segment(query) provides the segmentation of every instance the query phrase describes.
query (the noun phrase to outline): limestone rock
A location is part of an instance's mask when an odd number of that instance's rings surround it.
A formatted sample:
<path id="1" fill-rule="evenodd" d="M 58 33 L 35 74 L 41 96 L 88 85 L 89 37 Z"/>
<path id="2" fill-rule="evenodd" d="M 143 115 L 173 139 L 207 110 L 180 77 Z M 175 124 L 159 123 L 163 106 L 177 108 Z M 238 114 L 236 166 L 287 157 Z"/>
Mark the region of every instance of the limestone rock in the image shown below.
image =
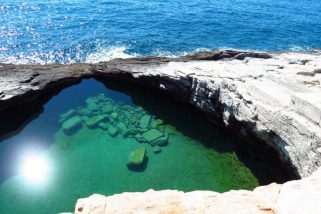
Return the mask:
<path id="1" fill-rule="evenodd" d="M 136 149 L 129 154 L 127 165 L 129 169 L 134 170 L 138 170 L 144 167 L 145 162 L 146 158 L 146 149 L 144 147 L 140 147 Z"/>
<path id="2" fill-rule="evenodd" d="M 115 137 L 118 133 L 118 129 L 111 125 L 108 127 L 108 132 L 110 136 Z"/>
<path id="3" fill-rule="evenodd" d="M 143 129 L 147 129 L 148 126 L 150 122 L 151 118 L 151 116 L 146 114 L 140 119 L 139 123 L 141 128 Z"/>
<path id="4" fill-rule="evenodd" d="M 161 148 L 157 145 L 153 147 L 153 153 L 156 154 L 160 153 L 161 152 Z"/>
<path id="5" fill-rule="evenodd" d="M 5 109 L 34 99 L 54 88 L 62 88 L 79 81 L 84 77 L 92 76 L 120 78 L 124 78 L 128 81 L 139 83 L 163 92 L 182 102 L 187 103 L 205 113 L 209 119 L 219 125 L 234 129 L 250 136 L 254 136 L 277 152 L 280 160 L 292 167 L 292 171 L 301 177 L 308 176 L 321 165 L 321 153 L 316 151 L 321 145 L 321 76 L 319 70 L 321 66 L 321 51 L 317 50 L 306 52 L 274 52 L 268 53 L 233 50 L 217 50 L 197 53 L 179 58 L 161 58 L 155 57 L 120 59 L 93 64 L 51 65 L 24 65 L 0 64 L 0 109 Z M 87 116 L 97 112 L 95 102 L 108 101 L 103 97 L 88 102 L 92 110 Z M 136 113 L 143 114 L 143 110 Z"/>
<path id="6" fill-rule="evenodd" d="M 97 214 L 140 213 L 177 213 L 196 214 L 200 213 L 245 214 L 251 213 L 256 214 L 316 214 L 321 213 L 321 168 L 318 171 L 309 177 L 301 180 L 291 181 L 284 184 L 271 184 L 267 186 L 262 186 L 257 188 L 253 191 L 241 190 L 220 193 L 209 191 L 196 191 L 184 193 L 176 190 L 165 190 L 159 191 L 149 190 L 145 192 L 129 193 L 125 193 L 108 196 L 94 195 L 77 201 L 75 212 L 77 214 Z"/>
<path id="7" fill-rule="evenodd" d="M 116 125 L 116 126 L 121 134 L 125 137 L 127 136 L 128 129 L 127 128 L 125 124 L 126 123 L 120 122 Z"/>
<path id="8" fill-rule="evenodd" d="M 108 114 L 112 112 L 114 107 L 111 103 L 109 103 L 105 104 L 102 108 L 102 113 L 107 113 Z"/>
<path id="9" fill-rule="evenodd" d="M 107 130 L 109 126 L 108 123 L 104 122 L 101 122 L 97 125 L 102 129 Z"/>
<path id="10" fill-rule="evenodd" d="M 110 117 L 114 120 L 117 120 L 118 118 L 118 113 L 116 112 L 112 112 L 114 113 L 111 113 Z"/>
<path id="11" fill-rule="evenodd" d="M 150 145 L 164 146 L 168 144 L 169 137 L 168 133 L 165 133 L 165 135 L 154 140 L 150 142 L 152 144 Z"/>
<path id="12" fill-rule="evenodd" d="M 71 117 L 76 115 L 77 114 L 76 110 L 72 109 L 71 109 L 65 113 L 61 115 L 60 116 L 59 122 L 61 123 L 65 121 L 69 118 L 71 118 Z"/>
<path id="13" fill-rule="evenodd" d="M 157 139 L 162 137 L 163 135 L 164 137 L 164 133 L 161 132 L 156 129 L 153 129 L 149 130 L 143 133 L 142 135 L 145 140 L 149 143 L 151 143 L 151 142 L 156 140 Z"/>
<path id="14" fill-rule="evenodd" d="M 80 128 L 82 124 L 81 122 L 81 118 L 79 116 L 75 116 L 65 121 L 62 125 L 63 130 L 68 132 L 71 131 L 75 131 Z"/>
<path id="15" fill-rule="evenodd" d="M 97 123 L 99 123 L 105 119 L 102 115 L 98 115 L 93 117 L 92 118 L 87 121 L 86 120 L 86 125 L 89 127 L 93 127 L 97 125 L 99 124 Z"/>
<path id="16" fill-rule="evenodd" d="M 142 135 L 138 133 L 133 137 L 137 140 L 135 141 L 137 141 L 141 143 L 142 143 L 146 142 Z"/>

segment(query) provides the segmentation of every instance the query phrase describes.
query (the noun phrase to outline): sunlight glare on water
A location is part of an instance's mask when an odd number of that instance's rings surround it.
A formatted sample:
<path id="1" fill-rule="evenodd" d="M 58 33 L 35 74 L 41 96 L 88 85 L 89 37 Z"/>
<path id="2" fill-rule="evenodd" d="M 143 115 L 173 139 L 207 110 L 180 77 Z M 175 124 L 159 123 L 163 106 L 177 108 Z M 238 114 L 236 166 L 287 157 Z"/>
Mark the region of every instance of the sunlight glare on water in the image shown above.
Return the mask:
<path id="1" fill-rule="evenodd" d="M 47 183 L 49 179 L 50 174 L 52 171 L 52 164 L 49 159 L 45 154 L 33 153 L 28 153 L 23 156 L 19 171 L 23 178 L 24 182 L 25 182 L 29 185 L 43 185 Z"/>

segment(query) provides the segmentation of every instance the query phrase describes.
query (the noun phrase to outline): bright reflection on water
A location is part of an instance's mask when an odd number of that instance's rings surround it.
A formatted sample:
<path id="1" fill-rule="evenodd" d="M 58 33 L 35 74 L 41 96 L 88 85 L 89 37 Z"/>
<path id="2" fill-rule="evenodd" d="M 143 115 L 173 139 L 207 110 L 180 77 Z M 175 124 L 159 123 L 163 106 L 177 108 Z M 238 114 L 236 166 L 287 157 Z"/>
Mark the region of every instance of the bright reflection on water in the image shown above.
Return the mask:
<path id="1" fill-rule="evenodd" d="M 22 158 L 22 162 L 20 166 L 20 173 L 28 184 L 37 185 L 41 185 L 47 182 L 49 178 L 50 173 L 52 169 L 52 166 L 50 162 L 48 157 L 47 157 L 43 154 L 29 153 L 31 154 L 27 154 Z"/>
<path id="2" fill-rule="evenodd" d="M 283 182 L 286 178 L 276 164 L 272 164 L 260 153 L 239 147 L 238 139 L 220 130 L 205 120 L 197 113 L 185 106 L 145 89 L 113 81 L 103 83 L 92 79 L 65 89 L 48 101 L 44 98 L 0 114 L 0 213 L 54 213 L 73 211 L 77 199 L 96 193 L 108 195 L 124 192 L 170 189 L 176 189 L 184 191 L 203 190 L 227 191 L 231 189 L 252 189 L 259 185 L 276 181 Z M 147 155 L 144 168 L 139 171 L 129 170 L 127 166 L 129 154 L 139 147 L 145 147 Z M 168 144 L 157 147 L 150 142 L 145 140 L 159 134 L 167 136 Z M 114 133 L 110 127 L 117 127 L 118 133 Z M 129 129 L 124 133 L 124 127 Z"/>

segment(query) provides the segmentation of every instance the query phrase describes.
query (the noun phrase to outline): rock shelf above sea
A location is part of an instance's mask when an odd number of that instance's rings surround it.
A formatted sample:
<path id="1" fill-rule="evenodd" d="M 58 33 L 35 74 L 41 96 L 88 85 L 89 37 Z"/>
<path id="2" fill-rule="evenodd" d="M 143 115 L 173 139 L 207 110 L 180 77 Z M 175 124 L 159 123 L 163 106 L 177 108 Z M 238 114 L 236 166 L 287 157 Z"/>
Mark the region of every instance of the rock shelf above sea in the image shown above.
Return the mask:
<path id="1" fill-rule="evenodd" d="M 202 52 L 179 58 L 164 58 L 152 57 L 121 59 L 93 64 L 49 65 L 22 65 L 0 64 L 0 111 L 34 99 L 54 89 L 60 89 L 88 77 L 94 77 L 99 79 L 110 78 L 120 79 L 156 89 L 181 101 L 190 104 L 204 113 L 210 121 L 234 131 L 237 134 L 251 140 L 256 145 L 249 145 L 265 149 L 275 155 L 295 177 L 307 177 L 317 170 L 321 164 L 321 51 L 264 53 L 228 50 L 211 52 Z M 71 124 L 66 124 L 67 129 Z M 72 123 L 78 123 L 76 119 Z M 148 132 L 145 137 L 148 138 Z"/>

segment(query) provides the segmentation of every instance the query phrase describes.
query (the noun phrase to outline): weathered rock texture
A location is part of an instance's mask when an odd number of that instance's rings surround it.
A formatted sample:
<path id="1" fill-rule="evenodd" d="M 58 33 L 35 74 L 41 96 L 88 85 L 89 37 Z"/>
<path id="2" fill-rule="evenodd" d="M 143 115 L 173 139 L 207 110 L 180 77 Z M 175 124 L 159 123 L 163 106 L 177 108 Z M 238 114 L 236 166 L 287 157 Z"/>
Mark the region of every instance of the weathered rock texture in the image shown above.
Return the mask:
<path id="1" fill-rule="evenodd" d="M 145 213 L 143 214 L 151 213 L 156 214 L 165 213 L 169 213 L 173 214 L 177 213 L 195 214 L 204 213 L 227 214 L 248 214 L 252 213 L 263 214 L 314 214 L 321 213 L 321 169 L 314 173 L 310 177 L 295 181 L 291 181 L 281 185 L 273 183 L 267 186 L 262 186 L 257 188 L 253 191 L 240 190 L 227 192 L 222 194 L 209 191 L 196 191 L 186 193 L 174 190 L 154 191 L 153 189 L 143 193 L 124 193 L 111 196 L 95 195 L 83 199 L 79 199 L 76 205 L 75 214 L 92 214 Z"/>
<path id="2" fill-rule="evenodd" d="M 255 136 L 262 144 L 271 146 L 278 154 L 280 159 L 289 164 L 297 175 L 303 177 L 309 175 L 321 165 L 321 52 L 316 51 L 307 53 L 260 53 L 233 51 L 218 51 L 214 52 L 205 52 L 176 59 L 148 57 L 144 58 L 120 59 L 94 64 L 56 65 L 10 65 L 0 64 L 0 110 L 37 97 L 40 94 L 55 86 L 78 81 L 83 77 L 93 76 L 100 77 L 118 78 L 150 86 L 165 92 L 180 100 L 191 104 L 207 114 L 212 121 L 232 127 L 245 137 Z"/>

